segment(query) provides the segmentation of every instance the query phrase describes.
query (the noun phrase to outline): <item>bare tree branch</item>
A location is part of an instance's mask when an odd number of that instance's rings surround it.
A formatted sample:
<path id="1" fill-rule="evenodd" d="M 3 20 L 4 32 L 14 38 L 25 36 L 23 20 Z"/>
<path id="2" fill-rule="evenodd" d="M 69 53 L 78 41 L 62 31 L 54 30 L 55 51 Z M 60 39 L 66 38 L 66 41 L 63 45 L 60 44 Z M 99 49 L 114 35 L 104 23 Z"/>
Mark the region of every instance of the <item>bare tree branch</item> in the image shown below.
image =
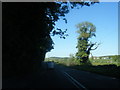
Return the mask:
<path id="1" fill-rule="evenodd" d="M 97 49 L 100 44 L 100 42 L 94 49 L 90 49 L 93 50 Z M 94 45 L 95 45 L 95 44 L 94 43 Z"/>

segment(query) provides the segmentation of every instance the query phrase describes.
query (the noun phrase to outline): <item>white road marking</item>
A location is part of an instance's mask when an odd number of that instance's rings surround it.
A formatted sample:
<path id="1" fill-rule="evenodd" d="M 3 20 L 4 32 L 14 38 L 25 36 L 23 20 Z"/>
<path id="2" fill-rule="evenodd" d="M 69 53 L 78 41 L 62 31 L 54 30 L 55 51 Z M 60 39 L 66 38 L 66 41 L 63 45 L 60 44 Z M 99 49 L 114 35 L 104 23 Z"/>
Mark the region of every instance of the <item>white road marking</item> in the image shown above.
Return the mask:
<path id="1" fill-rule="evenodd" d="M 70 81 L 78 88 L 81 88 L 85 90 L 88 90 L 86 87 L 81 84 L 71 76 L 66 72 L 64 72 L 65 76 L 66 74 L 68 78 L 69 76 Z"/>

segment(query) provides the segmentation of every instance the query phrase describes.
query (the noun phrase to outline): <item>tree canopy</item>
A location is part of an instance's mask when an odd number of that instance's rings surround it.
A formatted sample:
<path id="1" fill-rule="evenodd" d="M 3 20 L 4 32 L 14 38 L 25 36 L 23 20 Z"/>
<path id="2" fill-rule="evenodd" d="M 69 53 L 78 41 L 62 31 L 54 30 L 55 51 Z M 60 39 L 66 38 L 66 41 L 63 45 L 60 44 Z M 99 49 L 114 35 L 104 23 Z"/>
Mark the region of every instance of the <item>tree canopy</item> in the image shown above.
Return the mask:
<path id="1" fill-rule="evenodd" d="M 54 29 L 55 23 L 57 21 L 62 17 L 65 17 L 66 14 L 69 13 L 69 7 L 68 2 L 3 2 L 2 5 L 2 21 L 3 27 L 2 25 L 3 31 L 3 73 L 9 73 L 9 71 L 14 72 L 12 73 L 17 73 L 29 71 L 35 66 L 40 65 L 40 63 L 44 60 L 46 52 L 47 52 L 54 48 L 53 47 L 54 44 L 51 38 L 50 33 L 52 32 L 54 37 L 54 35 L 60 35 L 60 37 L 65 38 L 66 34 L 65 35 L 66 29 L 65 31 L 60 29 L 61 28 Z M 71 9 L 78 6 L 85 6 L 83 5 L 89 6 L 95 3 L 95 2 L 90 1 L 92 2 L 69 2 L 70 4 Z M 64 18 L 63 19 L 67 24 L 67 20 Z"/>
<path id="2" fill-rule="evenodd" d="M 97 49 L 97 47 L 93 49 L 92 48 L 95 44 L 96 46 L 96 43 L 92 43 L 89 39 L 96 36 L 95 34 L 96 30 L 96 28 L 92 23 L 88 22 L 83 22 L 81 23 L 76 26 L 78 29 L 77 33 L 79 33 L 79 35 L 77 39 L 78 39 L 78 43 L 76 48 L 78 48 L 78 52 L 76 54 L 78 61 L 79 59 L 81 63 L 82 62 L 86 63 L 89 59 L 90 51 L 93 50 Z"/>

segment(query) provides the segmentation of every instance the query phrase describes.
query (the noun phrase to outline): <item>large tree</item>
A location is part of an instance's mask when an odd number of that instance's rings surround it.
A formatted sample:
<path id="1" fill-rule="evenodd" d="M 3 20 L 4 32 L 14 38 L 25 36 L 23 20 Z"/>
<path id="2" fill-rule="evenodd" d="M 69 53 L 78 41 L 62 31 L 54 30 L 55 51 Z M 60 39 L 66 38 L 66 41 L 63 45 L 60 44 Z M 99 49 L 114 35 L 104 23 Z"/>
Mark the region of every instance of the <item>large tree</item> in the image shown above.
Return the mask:
<path id="1" fill-rule="evenodd" d="M 96 43 L 92 43 L 90 40 L 90 38 L 97 36 L 95 35 L 96 29 L 96 28 L 92 23 L 88 22 L 83 22 L 77 25 L 78 30 L 77 33 L 79 33 L 79 37 L 76 39 L 78 39 L 78 43 L 76 48 L 78 48 L 78 52 L 76 54 L 77 58 L 80 62 L 87 63 L 89 59 L 90 51 L 93 50 L 97 49 L 98 45 L 93 49 L 92 47 L 96 45 Z"/>
<path id="2" fill-rule="evenodd" d="M 61 18 L 59 17 L 65 17 L 65 14 L 69 13 L 69 6 L 72 8 L 76 7 L 77 6 L 85 6 L 83 5 L 89 6 L 92 4 L 96 3 L 94 2 L 70 2 L 70 4 L 68 6 L 68 2 L 24 2 L 3 2 L 2 5 L 2 16 L 3 40 L 2 46 L 3 52 L 3 74 L 5 75 L 9 75 L 9 73 L 17 74 L 24 73 L 27 71 L 32 71 L 33 67 L 35 66 L 39 66 L 42 61 L 44 60 L 46 52 L 51 51 L 49 50 L 53 49 L 53 44 L 54 44 L 51 38 L 50 33 L 52 32 L 53 35 L 60 35 L 60 37 L 65 38 L 66 34 L 65 33 L 66 31 L 59 29 L 60 28 L 54 29 L 55 23 L 57 21 Z M 66 21 L 66 19 L 64 18 L 62 19 Z"/>

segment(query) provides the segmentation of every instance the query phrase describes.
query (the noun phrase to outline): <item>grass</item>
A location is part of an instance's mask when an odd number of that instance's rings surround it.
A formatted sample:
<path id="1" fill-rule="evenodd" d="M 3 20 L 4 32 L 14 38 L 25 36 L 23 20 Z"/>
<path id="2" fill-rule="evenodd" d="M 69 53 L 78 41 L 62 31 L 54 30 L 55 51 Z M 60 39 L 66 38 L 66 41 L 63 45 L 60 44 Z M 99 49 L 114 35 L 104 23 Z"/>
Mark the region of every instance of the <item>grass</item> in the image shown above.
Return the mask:
<path id="1" fill-rule="evenodd" d="M 65 67 L 66 67 L 75 69 L 89 72 L 98 74 L 106 76 L 113 77 L 120 79 L 120 66 L 112 65 L 98 65 L 94 66 L 86 65 L 79 65 L 67 66 L 64 64 L 56 63 Z"/>
<path id="2" fill-rule="evenodd" d="M 74 69 L 86 71 L 99 74 L 107 76 L 119 78 L 120 80 L 120 66 L 112 65 L 105 65 L 91 66 L 81 65 L 77 65 L 75 66 L 69 66 L 70 68 L 74 68 Z"/>

